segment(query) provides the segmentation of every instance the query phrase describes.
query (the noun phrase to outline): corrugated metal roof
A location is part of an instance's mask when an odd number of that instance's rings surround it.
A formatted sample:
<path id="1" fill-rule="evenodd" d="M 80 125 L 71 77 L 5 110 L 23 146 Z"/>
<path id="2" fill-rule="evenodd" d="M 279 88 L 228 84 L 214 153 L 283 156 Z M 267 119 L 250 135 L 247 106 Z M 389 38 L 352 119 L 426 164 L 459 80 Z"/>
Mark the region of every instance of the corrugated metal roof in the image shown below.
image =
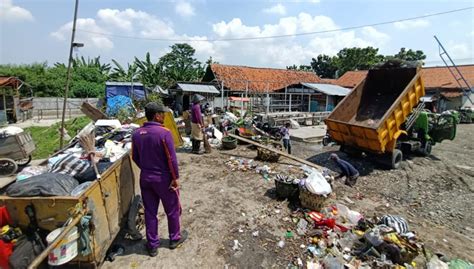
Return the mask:
<path id="1" fill-rule="evenodd" d="M 304 86 L 323 93 L 327 95 L 338 96 L 346 96 L 350 91 L 349 89 L 339 86 L 330 84 L 312 83 L 300 83 Z"/>
<path id="2" fill-rule="evenodd" d="M 219 94 L 219 92 L 216 88 L 215 86 L 211 85 L 196 84 L 178 83 L 178 87 L 185 92 L 191 92 L 204 93 L 208 93 Z"/>
<path id="3" fill-rule="evenodd" d="M 132 86 L 132 83 L 130 82 L 121 82 L 107 81 L 106 84 L 108 86 Z M 136 87 L 143 86 L 143 84 L 138 82 L 133 82 L 133 86 L 138 86 Z"/>

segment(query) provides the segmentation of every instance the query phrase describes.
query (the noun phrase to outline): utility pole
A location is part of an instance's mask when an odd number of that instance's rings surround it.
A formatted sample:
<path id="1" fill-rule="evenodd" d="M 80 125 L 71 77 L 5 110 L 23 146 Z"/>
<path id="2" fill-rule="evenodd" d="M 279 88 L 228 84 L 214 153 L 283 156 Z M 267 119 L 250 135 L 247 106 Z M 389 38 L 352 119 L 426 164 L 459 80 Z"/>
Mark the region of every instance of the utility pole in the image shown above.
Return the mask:
<path id="1" fill-rule="evenodd" d="M 75 0 L 75 6 L 73 23 L 71 40 L 70 47 L 69 57 L 68 61 L 67 76 L 64 96 L 63 107 L 61 124 L 60 135 L 60 149 L 62 149 L 64 144 L 64 139 L 65 117 L 67 101 L 68 96 L 69 88 L 71 73 L 72 57 L 73 49 L 75 46 L 80 47 L 84 45 L 82 44 L 78 44 L 74 43 L 75 33 L 76 29 L 76 25 L 79 0 Z"/>

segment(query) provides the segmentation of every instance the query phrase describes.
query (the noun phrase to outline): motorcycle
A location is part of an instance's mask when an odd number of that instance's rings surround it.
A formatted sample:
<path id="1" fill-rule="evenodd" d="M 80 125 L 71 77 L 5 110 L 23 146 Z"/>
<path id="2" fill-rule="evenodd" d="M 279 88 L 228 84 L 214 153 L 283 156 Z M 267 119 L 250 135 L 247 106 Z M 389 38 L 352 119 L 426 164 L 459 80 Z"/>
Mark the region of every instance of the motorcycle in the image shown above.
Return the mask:
<path id="1" fill-rule="evenodd" d="M 334 142 L 330 136 L 329 133 L 326 133 L 322 140 L 322 142 L 323 146 L 327 146 L 331 143 Z"/>
<path id="2" fill-rule="evenodd" d="M 280 129 L 280 127 L 275 127 L 277 126 L 272 127 L 268 124 L 270 123 L 263 123 L 259 121 L 256 120 L 256 118 L 252 119 L 253 125 L 257 131 L 261 132 L 265 135 L 269 136 L 274 139 L 277 140 L 278 140 L 282 139 L 282 135 Z"/>

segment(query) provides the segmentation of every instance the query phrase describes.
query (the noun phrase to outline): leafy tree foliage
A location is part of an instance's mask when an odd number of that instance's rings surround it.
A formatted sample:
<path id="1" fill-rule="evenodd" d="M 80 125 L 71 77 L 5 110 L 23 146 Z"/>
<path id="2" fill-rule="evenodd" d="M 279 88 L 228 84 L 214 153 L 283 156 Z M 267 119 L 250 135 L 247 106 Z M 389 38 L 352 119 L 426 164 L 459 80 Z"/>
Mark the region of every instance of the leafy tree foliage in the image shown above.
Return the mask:
<path id="1" fill-rule="evenodd" d="M 334 78 L 336 74 L 336 72 L 338 68 L 336 64 L 337 64 L 337 57 L 332 57 L 327 55 L 321 54 L 323 55 L 318 55 L 316 59 L 314 57 L 311 62 L 311 67 L 313 71 L 321 77 L 324 78 Z"/>
<path id="2" fill-rule="evenodd" d="M 419 50 L 415 51 L 411 49 L 401 48 L 397 54 L 384 56 L 378 53 L 378 48 L 369 47 L 363 48 L 345 48 L 339 51 L 336 56 L 330 56 L 322 54 L 311 60 L 311 69 L 322 78 L 334 78 L 342 76 L 346 71 L 362 70 L 366 70 L 382 62 L 389 60 L 418 61 L 422 61 L 427 58 L 423 51 Z"/>

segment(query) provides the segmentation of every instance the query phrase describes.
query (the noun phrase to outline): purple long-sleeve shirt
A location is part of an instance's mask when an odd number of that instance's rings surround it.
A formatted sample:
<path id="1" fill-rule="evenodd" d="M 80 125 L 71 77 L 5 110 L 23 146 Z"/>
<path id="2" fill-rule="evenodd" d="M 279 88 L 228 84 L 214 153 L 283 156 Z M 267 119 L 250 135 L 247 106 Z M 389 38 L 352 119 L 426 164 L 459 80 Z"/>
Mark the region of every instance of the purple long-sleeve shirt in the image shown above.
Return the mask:
<path id="1" fill-rule="evenodd" d="M 202 126 L 202 118 L 201 109 L 199 103 L 196 103 L 192 105 L 191 112 L 191 122 L 197 124 L 201 124 Z"/>
<path id="2" fill-rule="evenodd" d="M 174 175 L 175 179 L 179 178 L 178 164 L 172 135 L 170 131 L 157 122 L 146 122 L 143 127 L 138 129 L 133 133 L 132 140 L 132 158 L 141 170 L 140 179 L 153 180 L 158 182 L 163 181 L 170 181 Z"/>

